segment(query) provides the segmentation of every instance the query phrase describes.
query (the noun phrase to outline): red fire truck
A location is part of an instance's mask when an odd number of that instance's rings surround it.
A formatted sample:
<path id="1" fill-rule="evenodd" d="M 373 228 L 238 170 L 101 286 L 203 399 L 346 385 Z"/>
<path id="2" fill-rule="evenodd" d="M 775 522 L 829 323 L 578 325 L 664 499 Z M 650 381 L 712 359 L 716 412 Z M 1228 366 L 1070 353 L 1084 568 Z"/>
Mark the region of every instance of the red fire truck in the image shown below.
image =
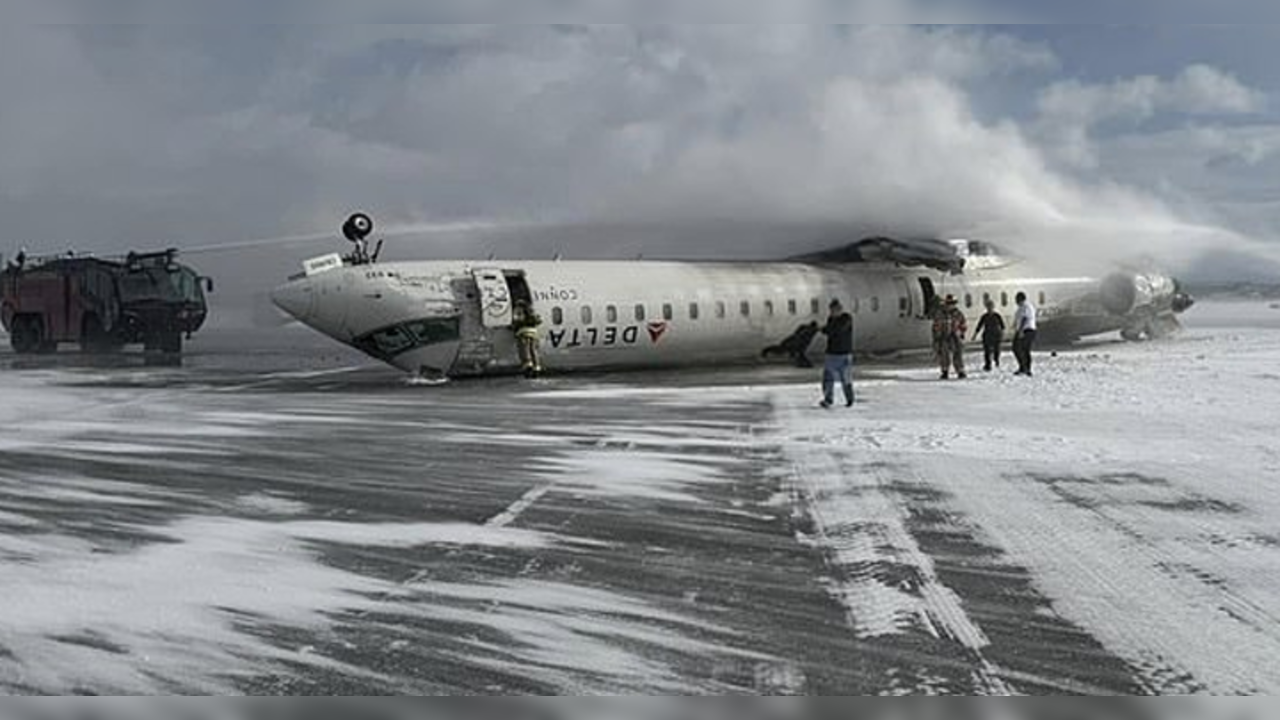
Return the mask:
<path id="1" fill-rule="evenodd" d="M 102 353 L 118 351 L 126 344 L 141 343 L 149 352 L 173 355 L 180 353 L 183 339 L 202 326 L 207 313 L 205 290 L 212 290 L 212 281 L 176 261 L 176 251 L 171 249 L 159 252 L 131 253 L 119 260 L 73 255 L 28 259 L 21 252 L 0 275 L 0 320 L 9 334 L 13 350 L 19 354 L 55 352 L 60 343 L 78 343 L 85 352 Z"/>

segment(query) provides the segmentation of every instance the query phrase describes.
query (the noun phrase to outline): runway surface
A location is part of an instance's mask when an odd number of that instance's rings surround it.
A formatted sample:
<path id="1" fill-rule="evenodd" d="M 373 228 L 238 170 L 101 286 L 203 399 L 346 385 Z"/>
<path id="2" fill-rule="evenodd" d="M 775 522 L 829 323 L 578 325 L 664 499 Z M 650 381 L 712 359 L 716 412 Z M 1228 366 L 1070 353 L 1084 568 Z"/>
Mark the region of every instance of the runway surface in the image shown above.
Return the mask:
<path id="1" fill-rule="evenodd" d="M 104 368 L 74 354 L 31 360 L 0 353 L 0 691 L 8 693 L 492 694 L 719 693 L 817 694 L 1274 693 L 1280 688 L 1280 448 L 1273 439 L 1280 388 L 1280 311 L 1253 304 L 1206 306 L 1178 340 L 1148 344 L 1096 343 L 1040 361 L 1035 379 L 1002 372 L 944 384 L 913 360 L 861 365 L 855 408 L 821 411 L 809 371 L 772 368 L 479 381 L 424 388 L 304 332 L 200 335 L 182 368 L 146 369 L 135 356 Z"/>

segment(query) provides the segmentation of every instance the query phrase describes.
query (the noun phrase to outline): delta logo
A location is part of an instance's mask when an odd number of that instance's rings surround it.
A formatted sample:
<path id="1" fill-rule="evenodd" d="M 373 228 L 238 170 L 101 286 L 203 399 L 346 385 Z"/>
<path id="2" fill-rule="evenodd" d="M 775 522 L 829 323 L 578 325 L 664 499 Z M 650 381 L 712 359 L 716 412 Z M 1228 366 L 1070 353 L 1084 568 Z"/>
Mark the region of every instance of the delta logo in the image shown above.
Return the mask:
<path id="1" fill-rule="evenodd" d="M 652 342 L 656 345 L 665 335 L 669 328 L 669 323 L 662 321 L 649 322 L 646 327 Z"/>

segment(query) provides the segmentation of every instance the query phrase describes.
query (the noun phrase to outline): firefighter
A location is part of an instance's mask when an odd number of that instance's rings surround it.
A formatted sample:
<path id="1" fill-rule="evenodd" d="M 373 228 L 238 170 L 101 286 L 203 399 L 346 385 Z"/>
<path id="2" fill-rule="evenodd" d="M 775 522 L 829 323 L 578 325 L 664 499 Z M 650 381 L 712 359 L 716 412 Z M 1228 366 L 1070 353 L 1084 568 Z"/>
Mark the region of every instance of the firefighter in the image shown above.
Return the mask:
<path id="1" fill-rule="evenodd" d="M 513 321 L 512 326 L 516 336 L 521 368 L 526 377 L 535 377 L 542 373 L 539 352 L 539 348 L 541 319 L 527 300 L 519 299 L 514 304 Z"/>
<path id="2" fill-rule="evenodd" d="M 949 378 L 950 370 L 953 365 L 958 379 L 966 379 L 963 356 L 963 346 L 967 331 L 967 322 L 962 312 L 958 309 L 955 297 L 948 294 L 941 305 L 936 307 L 933 317 L 932 331 L 934 352 L 940 368 L 940 378 L 944 380 Z"/>
<path id="3" fill-rule="evenodd" d="M 984 372 L 990 372 L 993 366 L 1000 367 L 1000 349 L 1005 328 L 1005 323 L 1002 315 L 995 310 L 995 302 L 989 298 L 985 301 L 986 312 L 982 316 L 975 330 L 974 339 L 981 335 L 984 353 Z"/>

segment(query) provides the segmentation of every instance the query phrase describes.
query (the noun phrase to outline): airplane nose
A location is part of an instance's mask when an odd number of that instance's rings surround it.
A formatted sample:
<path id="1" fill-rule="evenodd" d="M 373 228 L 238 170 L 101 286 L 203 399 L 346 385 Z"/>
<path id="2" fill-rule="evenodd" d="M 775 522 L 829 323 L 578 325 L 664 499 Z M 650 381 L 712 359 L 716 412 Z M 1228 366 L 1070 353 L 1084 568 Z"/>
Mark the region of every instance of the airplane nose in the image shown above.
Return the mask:
<path id="1" fill-rule="evenodd" d="M 299 280 L 277 287 L 271 294 L 271 301 L 282 310 L 298 320 L 306 320 L 311 315 L 314 297 L 310 283 L 304 280 Z"/>

